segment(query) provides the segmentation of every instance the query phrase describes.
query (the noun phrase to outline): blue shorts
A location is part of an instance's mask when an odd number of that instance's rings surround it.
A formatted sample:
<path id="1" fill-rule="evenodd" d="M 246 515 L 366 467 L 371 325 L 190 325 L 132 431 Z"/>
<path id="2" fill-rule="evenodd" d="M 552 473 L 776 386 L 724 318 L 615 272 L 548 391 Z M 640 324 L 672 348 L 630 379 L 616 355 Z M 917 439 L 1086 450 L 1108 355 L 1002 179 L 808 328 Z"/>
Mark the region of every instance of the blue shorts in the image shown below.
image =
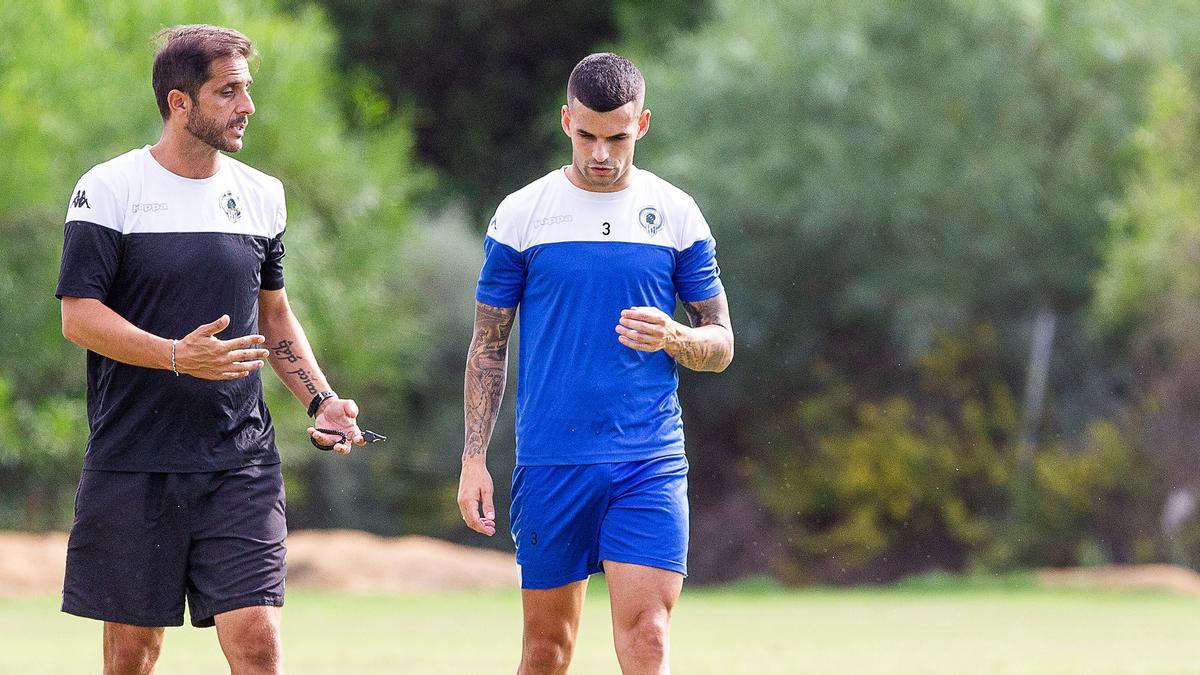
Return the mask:
<path id="1" fill-rule="evenodd" d="M 687 494 L 688 461 L 682 454 L 640 461 L 578 465 L 518 466 L 514 471 L 510 520 L 523 589 L 552 589 L 587 578 L 591 574 L 603 571 L 601 561 L 628 563 L 670 570 L 686 576 L 689 517 Z"/>

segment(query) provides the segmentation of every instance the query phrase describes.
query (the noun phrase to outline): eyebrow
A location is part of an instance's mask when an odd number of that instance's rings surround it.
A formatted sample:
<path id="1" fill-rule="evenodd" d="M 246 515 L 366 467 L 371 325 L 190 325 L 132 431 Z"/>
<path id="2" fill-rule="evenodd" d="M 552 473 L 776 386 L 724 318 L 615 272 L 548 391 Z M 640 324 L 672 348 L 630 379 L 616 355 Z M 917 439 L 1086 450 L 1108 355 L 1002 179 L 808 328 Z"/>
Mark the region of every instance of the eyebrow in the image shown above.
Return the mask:
<path id="1" fill-rule="evenodd" d="M 578 128 L 576 133 L 580 133 L 595 137 L 597 137 L 600 135 L 587 130 L 588 129 Z M 624 136 L 629 134 L 628 130 L 619 132 L 619 133 L 607 136 L 603 137 L 607 139 L 612 139 L 620 136 Z"/>
<path id="2" fill-rule="evenodd" d="M 253 78 L 248 75 L 245 79 L 233 77 L 223 82 L 220 86 L 221 89 L 241 83 L 248 87 L 253 84 Z"/>

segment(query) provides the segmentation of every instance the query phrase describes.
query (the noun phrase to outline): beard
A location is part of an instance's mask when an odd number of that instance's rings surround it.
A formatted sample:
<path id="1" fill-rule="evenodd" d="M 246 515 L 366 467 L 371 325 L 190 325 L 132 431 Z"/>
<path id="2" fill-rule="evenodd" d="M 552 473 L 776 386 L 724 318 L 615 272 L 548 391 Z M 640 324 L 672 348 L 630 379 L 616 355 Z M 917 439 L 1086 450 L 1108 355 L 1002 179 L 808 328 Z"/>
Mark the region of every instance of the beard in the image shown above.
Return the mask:
<path id="1" fill-rule="evenodd" d="M 234 152 L 241 150 L 239 146 L 226 139 L 225 132 L 231 127 L 245 122 L 245 118 L 239 118 L 232 124 L 226 124 L 212 118 L 206 117 L 200 113 L 198 109 L 193 109 L 194 114 L 189 116 L 186 126 L 187 131 L 201 141 L 219 151 Z"/>

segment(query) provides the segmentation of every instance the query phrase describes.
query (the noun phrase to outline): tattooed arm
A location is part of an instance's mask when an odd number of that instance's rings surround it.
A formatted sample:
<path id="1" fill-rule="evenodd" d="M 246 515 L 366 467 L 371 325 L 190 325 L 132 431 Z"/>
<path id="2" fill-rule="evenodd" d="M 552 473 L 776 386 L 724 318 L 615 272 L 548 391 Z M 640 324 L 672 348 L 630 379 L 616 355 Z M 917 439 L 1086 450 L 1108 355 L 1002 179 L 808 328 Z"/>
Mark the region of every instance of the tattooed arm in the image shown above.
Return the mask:
<path id="1" fill-rule="evenodd" d="M 491 537 L 495 532 L 495 511 L 493 503 L 493 484 L 486 467 L 486 451 L 494 426 L 506 383 L 508 341 L 515 316 L 515 308 L 500 308 L 477 302 L 473 337 L 468 351 L 464 385 L 464 410 L 465 436 L 458 502 L 463 519 L 471 529 Z"/>
<path id="2" fill-rule="evenodd" d="M 314 356 L 303 329 L 291 309 L 284 289 L 259 291 L 259 328 L 266 341 L 264 346 L 271 352 L 268 361 L 282 382 L 306 408 L 318 392 L 331 389 Z M 335 397 L 323 401 L 318 409 L 315 421 L 307 432 L 320 443 L 327 446 L 338 440 L 338 436 L 329 436 L 315 431 L 316 427 L 336 429 L 347 432 L 348 442 L 334 444 L 334 451 L 339 454 L 350 453 L 350 442 L 361 445 L 365 442 L 356 423 L 358 409 L 354 401 Z"/>
<path id="3" fill-rule="evenodd" d="M 649 352 L 664 350 L 680 364 L 692 370 L 722 372 L 733 359 L 734 342 L 726 294 L 722 292 L 706 300 L 683 303 L 692 326 L 683 326 L 655 307 L 635 307 L 621 311 L 621 320 L 616 328 L 621 343 L 633 349 Z"/>
<path id="4" fill-rule="evenodd" d="M 734 349 L 734 340 L 726 293 L 722 292 L 707 300 L 683 303 L 690 320 L 691 328 L 680 326 L 683 330 L 676 333 L 676 339 L 667 343 L 665 349 L 679 363 L 693 370 L 719 372 L 725 370 L 732 361 Z"/>

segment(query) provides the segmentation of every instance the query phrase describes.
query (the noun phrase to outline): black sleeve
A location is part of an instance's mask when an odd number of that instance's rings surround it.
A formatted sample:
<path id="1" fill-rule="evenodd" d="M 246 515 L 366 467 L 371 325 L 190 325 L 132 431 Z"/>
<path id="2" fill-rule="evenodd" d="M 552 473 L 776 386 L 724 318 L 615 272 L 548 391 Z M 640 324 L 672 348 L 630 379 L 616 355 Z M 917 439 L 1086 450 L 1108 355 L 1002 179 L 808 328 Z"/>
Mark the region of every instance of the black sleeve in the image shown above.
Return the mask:
<path id="1" fill-rule="evenodd" d="M 65 224 L 64 243 L 59 277 L 55 295 L 60 299 L 65 296 L 98 299 L 102 302 L 106 300 L 120 261 L 121 234 L 111 228 L 84 221 L 70 221 Z"/>
<path id="2" fill-rule="evenodd" d="M 284 277 L 282 260 L 285 255 L 285 247 L 282 240 L 283 232 L 268 241 L 265 259 L 261 267 L 260 276 L 261 280 L 260 287 L 264 290 L 278 290 L 284 288 Z"/>

